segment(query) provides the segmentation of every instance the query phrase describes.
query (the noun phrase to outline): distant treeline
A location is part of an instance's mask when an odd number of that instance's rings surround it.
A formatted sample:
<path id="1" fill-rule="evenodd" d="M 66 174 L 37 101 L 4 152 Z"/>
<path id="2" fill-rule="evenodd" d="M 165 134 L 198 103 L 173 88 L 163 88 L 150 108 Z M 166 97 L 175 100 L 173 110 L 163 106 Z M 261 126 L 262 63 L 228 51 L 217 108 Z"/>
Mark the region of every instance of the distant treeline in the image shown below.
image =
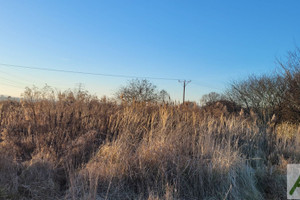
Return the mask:
<path id="1" fill-rule="evenodd" d="M 0 95 L 0 101 L 6 100 L 10 100 L 8 99 L 16 101 L 20 101 L 20 98 L 16 97 L 13 97 L 4 95 Z"/>

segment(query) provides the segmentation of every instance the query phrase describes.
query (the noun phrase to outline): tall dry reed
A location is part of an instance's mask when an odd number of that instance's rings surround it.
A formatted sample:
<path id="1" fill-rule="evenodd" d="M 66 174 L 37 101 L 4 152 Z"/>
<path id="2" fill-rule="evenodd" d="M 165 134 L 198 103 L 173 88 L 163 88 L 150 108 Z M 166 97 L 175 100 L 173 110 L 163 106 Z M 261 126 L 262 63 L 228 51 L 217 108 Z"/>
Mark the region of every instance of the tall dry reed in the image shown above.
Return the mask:
<path id="1" fill-rule="evenodd" d="M 258 120 L 254 113 L 249 114 L 242 112 L 227 112 L 224 105 L 218 112 L 189 105 L 183 105 L 139 103 L 126 103 L 118 104 L 105 98 L 99 100 L 84 91 L 69 91 L 56 93 L 47 87 L 45 90 L 27 89 L 21 102 L 9 101 L 1 102 L 0 111 L 1 116 L 0 121 L 1 132 L 0 147 L 0 198 L 9 199 L 198 199 L 285 199 L 286 192 L 285 167 L 287 163 L 300 161 L 299 138 L 299 129 L 297 124 L 281 124 L 277 126 L 271 123 L 264 123 Z"/>

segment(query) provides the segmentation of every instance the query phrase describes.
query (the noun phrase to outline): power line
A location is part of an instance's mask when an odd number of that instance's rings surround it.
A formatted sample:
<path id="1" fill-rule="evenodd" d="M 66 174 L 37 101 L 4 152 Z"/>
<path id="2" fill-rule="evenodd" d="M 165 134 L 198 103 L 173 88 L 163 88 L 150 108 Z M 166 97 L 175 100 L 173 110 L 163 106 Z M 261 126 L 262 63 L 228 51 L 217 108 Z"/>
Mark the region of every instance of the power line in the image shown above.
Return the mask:
<path id="1" fill-rule="evenodd" d="M 119 74 L 111 74 L 99 73 L 87 72 L 68 70 L 57 69 L 51 68 L 45 68 L 26 66 L 20 65 L 16 65 L 10 64 L 0 63 L 0 65 L 10 67 L 27 69 L 36 70 L 48 71 L 57 72 L 67 73 L 80 74 L 90 75 L 99 76 L 115 77 L 124 78 L 131 78 L 135 79 L 139 78 L 146 79 L 160 80 L 175 81 L 179 80 L 178 78 L 174 78 L 156 77 L 150 77 L 144 76 L 146 77 L 140 76 L 121 75 Z"/>
<path id="2" fill-rule="evenodd" d="M 0 76 L 0 79 L 10 82 L 14 84 L 18 84 L 23 85 L 26 84 L 19 81 L 15 81 L 4 77 Z"/>
<path id="3" fill-rule="evenodd" d="M 23 88 L 23 87 L 11 84 L 5 83 L 0 82 L 0 85 L 3 85 L 16 88 L 21 89 L 24 89 L 26 87 Z"/>
<path id="4" fill-rule="evenodd" d="M 0 69 L 0 74 L 5 74 L 13 78 L 13 79 L 17 79 L 18 80 L 14 80 L 6 78 L 2 76 L 0 76 L 0 79 L 10 82 L 14 84 L 18 84 L 23 86 L 26 85 L 32 84 L 33 86 L 38 82 L 34 81 L 29 81 L 28 79 L 24 79 L 24 78 L 19 76 L 13 75 L 9 73 L 5 72 L 1 70 Z M 39 82 L 39 83 L 46 84 L 46 85 L 48 84 L 40 81 Z M 67 88 L 63 88 L 60 86 L 61 89 L 69 89 Z M 54 83 L 56 82 L 51 82 Z"/>
<path id="5" fill-rule="evenodd" d="M 179 82 L 183 79 L 173 78 L 160 77 L 144 76 L 135 76 L 116 74 L 96 73 L 90 72 L 76 71 L 72 70 L 68 70 L 49 68 L 45 68 L 28 66 L 11 64 L 4 63 L 0 63 L 0 66 L 10 67 L 14 68 L 27 69 L 33 70 L 48 71 L 64 73 L 82 74 L 87 75 L 99 76 L 114 77 L 124 78 L 143 79 L 161 80 L 172 81 L 179 81 Z M 219 89 L 214 87 L 208 86 L 204 83 L 198 83 L 197 84 L 198 80 L 190 80 L 184 83 L 184 93 L 183 102 L 185 99 L 185 86 L 192 81 L 193 81 L 192 84 L 204 87 L 206 87 L 211 89 L 215 89 L 221 91 L 223 91 Z M 30 82 L 32 81 L 27 81 Z"/>
<path id="6" fill-rule="evenodd" d="M 24 79 L 24 77 L 16 76 L 18 75 L 13 75 L 9 73 L 5 72 L 1 70 L 0 69 L 0 74 L 3 73 L 1 74 L 5 74 L 11 77 L 19 80 L 25 83 L 26 82 L 28 83 L 26 84 L 31 83 L 32 83 L 32 79 L 30 82 L 28 79 Z"/>

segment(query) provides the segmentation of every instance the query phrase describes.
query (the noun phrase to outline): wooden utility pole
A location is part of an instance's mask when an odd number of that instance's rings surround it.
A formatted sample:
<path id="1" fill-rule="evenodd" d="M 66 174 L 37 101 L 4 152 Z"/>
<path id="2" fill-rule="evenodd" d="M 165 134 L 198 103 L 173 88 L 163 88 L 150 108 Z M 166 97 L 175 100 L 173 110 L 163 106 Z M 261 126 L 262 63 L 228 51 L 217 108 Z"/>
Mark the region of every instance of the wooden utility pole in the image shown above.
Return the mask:
<path id="1" fill-rule="evenodd" d="M 188 80 L 178 80 L 178 82 L 183 83 L 183 105 L 185 101 L 185 89 L 187 85 L 187 84 L 191 82 L 191 80 L 186 81 Z"/>

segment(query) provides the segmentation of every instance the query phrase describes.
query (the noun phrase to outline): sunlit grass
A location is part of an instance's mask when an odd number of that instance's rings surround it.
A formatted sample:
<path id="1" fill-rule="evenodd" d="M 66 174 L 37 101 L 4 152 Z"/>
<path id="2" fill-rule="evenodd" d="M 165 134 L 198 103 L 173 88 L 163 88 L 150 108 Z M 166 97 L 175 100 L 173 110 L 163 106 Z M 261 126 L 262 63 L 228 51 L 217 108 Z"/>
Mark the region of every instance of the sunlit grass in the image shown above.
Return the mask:
<path id="1" fill-rule="evenodd" d="M 299 138 L 299 126 L 295 124 L 281 124 L 274 128 L 271 124 L 263 124 L 256 118 L 255 113 L 247 114 L 240 112 L 227 112 L 226 107 L 220 104 L 213 108 L 200 108 L 195 105 L 191 106 L 148 103 L 117 103 L 104 98 L 100 100 L 82 91 L 60 93 L 56 94 L 52 91 L 28 90 L 22 102 L 7 101 L 1 102 L 0 111 L 1 115 L 0 172 L 0 198 L 13 199 L 202 199 L 285 199 L 286 192 L 285 167 L 287 163 L 300 161 Z"/>

